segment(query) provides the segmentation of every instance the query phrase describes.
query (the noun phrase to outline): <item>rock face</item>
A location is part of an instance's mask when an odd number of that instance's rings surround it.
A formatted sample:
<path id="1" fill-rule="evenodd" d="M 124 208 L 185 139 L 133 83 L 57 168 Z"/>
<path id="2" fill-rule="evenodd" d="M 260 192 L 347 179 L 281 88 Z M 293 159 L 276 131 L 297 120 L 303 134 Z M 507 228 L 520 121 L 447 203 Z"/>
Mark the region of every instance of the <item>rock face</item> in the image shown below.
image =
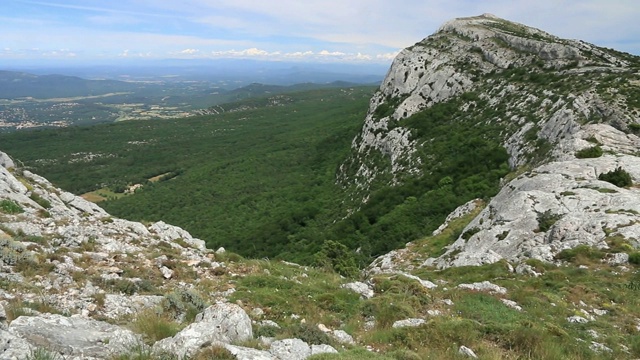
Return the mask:
<path id="1" fill-rule="evenodd" d="M 362 131 L 352 142 L 353 154 L 341 167 L 339 182 L 352 190 L 353 198 L 366 201 L 377 181 L 395 184 L 420 176 L 429 176 L 429 170 L 440 161 L 424 149 L 432 141 L 426 128 L 419 135 L 407 119 L 440 103 L 454 104 L 447 121 L 458 122 L 476 119 L 470 126 L 498 128 L 492 135 L 507 151 L 512 170 L 525 169 L 513 180 L 503 181 L 501 190 L 466 228 L 441 257 L 423 260 L 422 266 L 449 267 L 493 263 L 503 259 L 517 263 L 529 258 L 552 261 L 562 250 L 584 245 L 606 248 L 613 237 L 621 238 L 632 247 L 637 247 L 640 237 L 638 187 L 620 187 L 599 179 L 600 175 L 620 168 L 629 173 L 634 184 L 640 180 L 638 151 L 640 140 L 636 134 L 640 129 L 639 104 L 633 101 L 640 78 L 634 69 L 640 64 L 640 58 L 578 41 L 562 39 L 542 31 L 485 14 L 477 17 L 455 19 L 444 24 L 436 33 L 400 52 L 377 93 L 372 98 Z M 400 264 L 412 250 L 407 247 L 378 258 L 370 268 L 370 273 L 397 272 L 416 266 Z M 475 201 L 459 207 L 433 235 L 441 233 L 451 221 L 474 210 Z"/>
<path id="2" fill-rule="evenodd" d="M 77 316 L 68 317 L 52 314 L 44 314 L 39 316 L 22 316 L 11 322 L 8 331 L 25 340 L 34 348 L 54 349 L 63 356 L 76 357 L 84 359 L 107 359 L 111 356 L 119 354 L 124 352 L 142 340 L 130 331 L 107 323 Z"/>
<path id="3" fill-rule="evenodd" d="M 177 355 L 179 357 L 187 357 L 191 356 L 198 350 L 205 345 L 213 343 L 229 343 L 245 341 L 253 338 L 251 320 L 244 310 L 237 305 L 224 303 L 220 303 L 207 308 L 203 313 L 199 315 L 195 322 L 187 327 L 171 338 L 164 339 L 154 344 L 153 349 L 155 353 L 169 353 Z"/>

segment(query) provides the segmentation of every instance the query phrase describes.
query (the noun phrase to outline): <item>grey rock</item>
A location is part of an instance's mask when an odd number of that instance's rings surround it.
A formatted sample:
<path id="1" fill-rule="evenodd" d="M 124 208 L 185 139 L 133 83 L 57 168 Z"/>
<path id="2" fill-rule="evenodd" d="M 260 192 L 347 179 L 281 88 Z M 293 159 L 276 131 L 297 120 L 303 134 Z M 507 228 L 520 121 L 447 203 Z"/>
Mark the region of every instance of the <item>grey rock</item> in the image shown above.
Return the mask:
<path id="1" fill-rule="evenodd" d="M 299 339 L 286 339 L 273 342 L 268 352 L 276 359 L 281 360 L 301 360 L 305 359 L 311 355 L 311 349 L 309 345 L 305 342 Z"/>
<path id="2" fill-rule="evenodd" d="M 589 320 L 583 317 L 579 316 L 570 316 L 572 317 L 568 317 L 567 320 L 570 323 L 588 323 L 589 321 Z"/>
<path id="3" fill-rule="evenodd" d="M 343 288 L 351 290 L 359 294 L 362 298 L 367 299 L 371 298 L 374 296 L 374 292 L 372 288 L 368 285 L 362 282 L 353 282 L 341 285 L 341 288 Z"/>
<path id="4" fill-rule="evenodd" d="M 606 248 L 605 237 L 612 235 L 620 235 L 628 239 L 640 238 L 640 226 L 627 226 L 640 220 L 640 200 L 635 189 L 619 188 L 607 182 L 598 180 L 598 175 L 622 166 L 635 179 L 640 179 L 640 158 L 628 155 L 605 155 L 595 159 L 578 159 L 548 163 L 537 168 L 530 173 L 521 175 L 505 186 L 479 215 L 464 230 L 476 228 L 480 230 L 468 239 L 458 238 L 441 257 L 431 260 L 431 264 L 443 268 L 451 266 L 479 265 L 504 259 L 518 262 L 529 257 L 545 261 L 554 261 L 554 256 L 562 250 L 582 245 Z M 547 231 L 539 231 L 539 219 L 544 213 L 555 216 L 556 220 Z M 604 228 L 615 229 L 612 234 L 605 233 Z"/>
<path id="5" fill-rule="evenodd" d="M 13 161 L 6 153 L 2 152 L 0 152 L 0 167 L 3 167 L 7 169 L 10 169 L 15 167 L 15 165 Z"/>
<path id="6" fill-rule="evenodd" d="M 478 358 L 474 351 L 469 348 L 465 346 L 460 346 L 458 352 L 461 355 L 473 358 Z"/>
<path id="7" fill-rule="evenodd" d="M 410 279 L 418 281 L 421 285 L 427 289 L 433 289 L 437 287 L 437 285 L 430 281 L 426 280 L 424 280 L 416 276 L 402 272 L 399 273 L 399 274 Z"/>
<path id="8" fill-rule="evenodd" d="M 128 296 L 116 294 L 106 294 L 105 296 L 103 308 L 101 314 L 106 317 L 112 319 L 117 319 L 126 316 L 134 315 L 146 309 L 159 305 L 164 298 L 163 296 L 151 295 L 136 295 Z"/>
<path id="9" fill-rule="evenodd" d="M 493 293 L 503 294 L 507 294 L 507 289 L 494 284 L 488 281 L 484 281 L 482 282 L 478 282 L 470 284 L 459 284 L 457 287 L 462 289 L 466 289 L 474 291 L 485 291 Z"/>
<path id="10" fill-rule="evenodd" d="M 270 353 L 266 351 L 259 350 L 251 348 L 233 345 L 227 344 L 222 344 L 226 349 L 234 355 L 237 360 L 279 360 Z"/>
<path id="11" fill-rule="evenodd" d="M 167 241 L 171 241 L 181 239 L 186 243 L 195 248 L 202 251 L 206 250 L 206 245 L 204 241 L 199 239 L 193 238 L 188 232 L 183 229 L 172 225 L 166 224 L 162 220 L 151 225 L 150 230 L 156 233 L 162 240 Z"/>
<path id="12" fill-rule="evenodd" d="M 478 207 L 479 199 L 474 199 L 458 207 L 452 212 L 448 215 L 443 224 L 434 231 L 433 231 L 432 235 L 435 236 L 439 234 L 443 231 L 449 226 L 450 222 L 454 220 L 464 216 L 474 211 Z"/>
<path id="13" fill-rule="evenodd" d="M 605 260 L 608 264 L 613 265 L 623 265 L 628 263 L 629 259 L 629 254 L 625 253 L 616 253 L 614 254 L 608 254 L 607 258 Z"/>
<path id="14" fill-rule="evenodd" d="M 426 323 L 426 320 L 418 318 L 412 318 L 408 319 L 400 320 L 394 322 L 392 326 L 394 328 L 413 327 L 417 327 Z"/>
<path id="15" fill-rule="evenodd" d="M 609 353 L 613 352 L 614 351 L 610 348 L 601 343 L 600 343 L 593 341 L 592 341 L 590 346 L 589 346 L 592 351 L 602 353 L 604 352 Z"/>
<path id="16" fill-rule="evenodd" d="M 154 353 L 170 353 L 180 357 L 191 356 L 201 347 L 206 344 L 215 342 L 230 343 L 248 340 L 253 337 L 251 320 L 245 311 L 237 305 L 226 303 L 219 303 L 209 307 L 196 317 L 196 321 L 188 326 L 173 337 L 164 339 L 157 342 L 153 345 L 153 349 Z"/>
<path id="17" fill-rule="evenodd" d="M 518 274 L 523 275 L 525 274 L 537 277 L 541 275 L 541 273 L 536 272 L 533 267 L 529 265 L 524 263 L 521 263 L 516 266 L 515 271 Z"/>
<path id="18" fill-rule="evenodd" d="M 329 345 L 323 344 L 319 345 L 311 345 L 311 355 L 321 354 L 326 353 L 339 353 L 336 349 Z"/>
<path id="19" fill-rule="evenodd" d="M 356 343 L 355 342 L 352 336 L 343 330 L 335 330 L 331 332 L 331 336 L 337 341 L 342 344 L 347 344 L 351 345 Z"/>
<path id="20" fill-rule="evenodd" d="M 506 299 L 500 299 L 502 303 L 508 307 L 509 307 L 518 311 L 522 311 L 522 307 L 520 306 L 514 301 Z"/>
<path id="21" fill-rule="evenodd" d="M 31 350 L 31 346 L 27 341 L 16 335 L 10 332 L 0 328 L 0 358 L 7 360 L 23 360 L 27 358 L 30 354 Z"/>
<path id="22" fill-rule="evenodd" d="M 56 350 L 65 356 L 84 357 L 100 359 L 108 359 L 115 354 L 123 353 L 142 340 L 137 335 L 130 331 L 108 323 L 76 316 L 66 317 L 55 314 L 44 314 L 36 316 L 21 316 L 13 320 L 9 326 L 9 332 L 24 339 L 33 347 L 42 347 Z"/>
<path id="23" fill-rule="evenodd" d="M 271 320 L 264 320 L 260 322 L 261 327 L 262 326 L 267 326 L 271 327 L 280 328 L 280 326 L 275 322 Z"/>

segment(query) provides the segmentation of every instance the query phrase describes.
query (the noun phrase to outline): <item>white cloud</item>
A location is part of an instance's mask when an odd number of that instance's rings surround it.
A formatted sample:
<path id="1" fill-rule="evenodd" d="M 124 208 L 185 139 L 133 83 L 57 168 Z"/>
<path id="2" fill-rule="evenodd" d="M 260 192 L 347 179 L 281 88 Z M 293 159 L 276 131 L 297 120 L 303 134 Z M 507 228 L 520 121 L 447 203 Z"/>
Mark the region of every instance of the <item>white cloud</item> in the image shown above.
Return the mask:
<path id="1" fill-rule="evenodd" d="M 323 56 L 336 56 L 341 57 L 346 55 L 345 53 L 336 51 L 332 52 L 330 52 L 326 50 L 323 50 L 319 52 L 318 55 Z"/>
<path id="2" fill-rule="evenodd" d="M 196 54 L 200 52 L 200 50 L 196 49 L 185 49 L 179 52 L 181 54 L 188 55 L 192 55 Z"/>

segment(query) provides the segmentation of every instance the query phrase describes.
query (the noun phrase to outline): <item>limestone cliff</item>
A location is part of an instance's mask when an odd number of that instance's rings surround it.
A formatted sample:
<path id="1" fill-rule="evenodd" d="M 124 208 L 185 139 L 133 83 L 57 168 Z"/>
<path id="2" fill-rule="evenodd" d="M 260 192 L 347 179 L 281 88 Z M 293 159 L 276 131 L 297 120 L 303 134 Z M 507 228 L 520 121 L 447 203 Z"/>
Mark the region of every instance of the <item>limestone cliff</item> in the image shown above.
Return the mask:
<path id="1" fill-rule="evenodd" d="M 353 199 L 366 201 L 370 192 L 382 183 L 397 184 L 412 178 L 427 176 L 440 161 L 427 151 L 427 145 L 434 140 L 427 129 L 416 129 L 414 118 L 438 104 L 452 105 L 446 121 L 476 128 L 481 137 L 496 139 L 507 151 L 515 179 L 503 181 L 502 190 L 470 224 L 443 256 L 427 260 L 424 264 L 442 267 L 491 263 L 503 259 L 516 262 L 530 257 L 551 261 L 562 250 L 584 244 L 604 248 L 615 237 L 620 237 L 631 246 L 637 247 L 640 238 L 638 189 L 633 186 L 619 187 L 598 179 L 600 175 L 621 168 L 629 174 L 634 184 L 640 179 L 640 161 L 637 156 L 640 140 L 636 134 L 640 129 L 640 73 L 640 58 L 576 40 L 562 39 L 540 30 L 485 14 L 477 17 L 455 19 L 444 24 L 436 33 L 400 52 L 379 89 L 371 101 L 362 131 L 352 142 L 353 154 L 341 167 L 339 182 L 352 190 Z M 551 217 L 550 226 L 539 226 L 547 220 Z"/>
<path id="2" fill-rule="evenodd" d="M 590 122 L 606 123 L 624 131 L 637 120 L 635 96 L 639 79 L 636 72 L 638 61 L 635 57 L 579 41 L 562 39 L 537 29 L 504 20 L 488 14 L 475 17 L 455 19 L 444 24 L 437 32 L 412 46 L 401 51 L 394 61 L 380 88 L 372 98 L 362 131 L 353 141 L 353 156 L 340 167 L 339 182 L 348 187 L 353 186 L 361 190 L 359 196 L 366 199 L 367 190 L 378 180 L 397 182 L 407 178 L 423 175 L 434 160 L 418 151 L 429 138 L 417 138 L 403 120 L 436 104 L 454 100 L 466 95 L 452 121 L 457 117 L 470 118 L 479 116 L 484 122 L 502 125 L 500 140 L 510 154 L 512 167 L 526 165 L 544 140 L 555 145 L 561 139 L 576 132 L 581 125 Z M 496 110 L 488 114 L 487 109 Z"/>

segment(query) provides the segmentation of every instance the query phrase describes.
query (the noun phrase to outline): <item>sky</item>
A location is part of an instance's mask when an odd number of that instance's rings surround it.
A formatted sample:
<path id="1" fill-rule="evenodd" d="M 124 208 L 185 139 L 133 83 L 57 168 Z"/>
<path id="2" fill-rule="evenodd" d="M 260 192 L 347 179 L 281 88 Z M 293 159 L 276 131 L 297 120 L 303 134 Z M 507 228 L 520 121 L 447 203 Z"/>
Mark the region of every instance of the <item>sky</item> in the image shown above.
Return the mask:
<path id="1" fill-rule="evenodd" d="M 243 58 L 264 60 L 363 63 L 390 63 L 398 51 L 415 43 L 433 33 L 446 21 L 454 18 L 491 13 L 499 17 L 536 27 L 564 38 L 578 39 L 640 56 L 640 1 L 636 0 L 323 0 L 22 0 L 3 0 L 0 15 L 0 61 L 19 63 L 23 61 L 64 61 L 79 63 L 96 63 L 123 60 Z"/>

